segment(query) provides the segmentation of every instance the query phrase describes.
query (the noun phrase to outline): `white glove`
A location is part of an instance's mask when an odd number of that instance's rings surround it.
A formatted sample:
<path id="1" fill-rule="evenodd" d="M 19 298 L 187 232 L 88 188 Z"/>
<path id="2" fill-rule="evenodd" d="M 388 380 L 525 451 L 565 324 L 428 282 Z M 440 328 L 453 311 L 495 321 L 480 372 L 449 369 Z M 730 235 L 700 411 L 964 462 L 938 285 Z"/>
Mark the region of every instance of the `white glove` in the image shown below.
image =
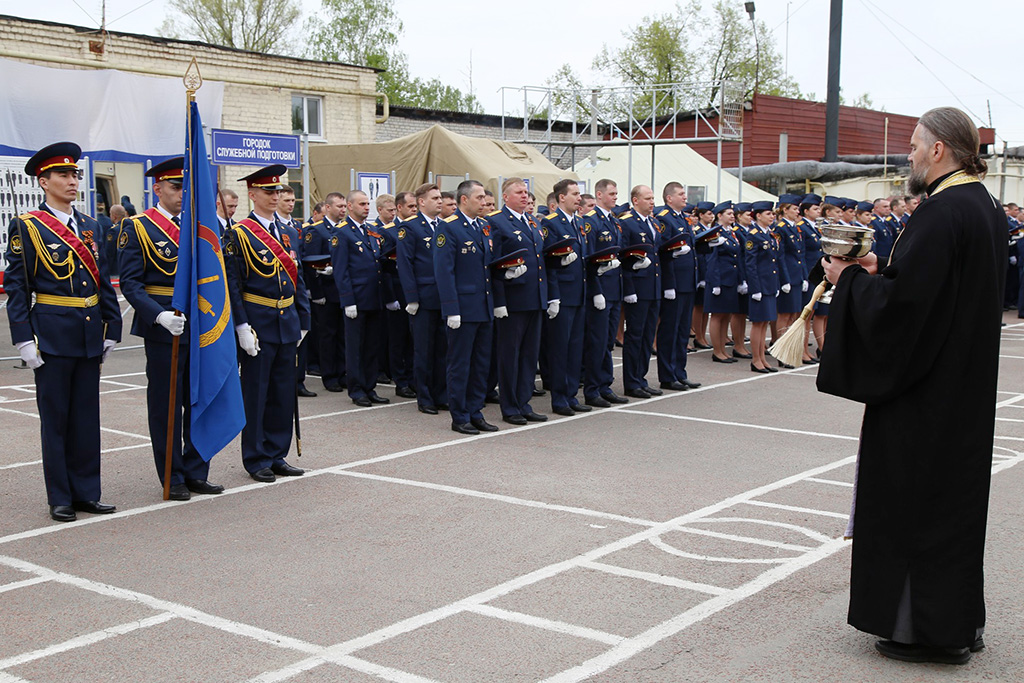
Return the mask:
<path id="1" fill-rule="evenodd" d="M 737 290 L 738 294 L 742 295 L 746 295 L 748 292 L 748 285 L 746 281 L 744 281 L 738 286 Z"/>
<path id="2" fill-rule="evenodd" d="M 325 305 L 326 303 L 326 298 L 318 298 L 320 299 L 315 299 L 311 300 L 311 303 L 318 305 Z"/>
<path id="3" fill-rule="evenodd" d="M 561 258 L 561 266 L 567 266 L 576 261 L 578 257 L 575 252 L 570 252 L 569 254 Z"/>
<path id="4" fill-rule="evenodd" d="M 398 311 L 400 307 L 400 303 L 398 301 L 394 301 L 386 304 L 385 306 L 388 311 Z"/>
<path id="5" fill-rule="evenodd" d="M 412 316 L 416 315 L 419 309 L 420 304 L 417 302 L 411 302 L 406 305 L 406 309 L 405 309 L 408 314 Z"/>
<path id="6" fill-rule="evenodd" d="M 628 304 L 634 304 L 638 302 L 638 296 L 635 294 L 631 294 L 624 297 L 624 302 Z"/>
<path id="7" fill-rule="evenodd" d="M 722 244 L 726 241 L 724 237 L 720 235 L 719 236 L 710 242 L 709 241 L 709 246 L 714 247 L 718 246 Z"/>
<path id="8" fill-rule="evenodd" d="M 706 286 L 706 282 L 702 280 L 703 281 L 699 281 L 697 285 L 698 288 L 703 288 Z"/>
<path id="9" fill-rule="evenodd" d="M 791 285 L 788 283 L 786 283 L 781 286 L 781 291 L 786 294 L 788 294 L 791 290 Z"/>
<path id="10" fill-rule="evenodd" d="M 603 294 L 598 294 L 593 297 L 593 304 L 596 310 L 604 310 L 606 307 L 606 300 Z"/>
<path id="11" fill-rule="evenodd" d="M 668 289 L 663 292 L 665 300 L 676 300 L 676 289 Z"/>
<path id="12" fill-rule="evenodd" d="M 355 319 L 358 314 L 358 310 L 356 305 L 345 306 L 344 311 L 345 315 L 350 319 Z"/>
<path id="13" fill-rule="evenodd" d="M 560 300 L 553 300 L 549 302 L 547 309 L 547 314 L 549 319 L 553 319 L 558 315 L 560 308 Z"/>
<path id="14" fill-rule="evenodd" d="M 117 342 L 113 340 L 109 339 L 103 339 L 103 349 L 101 359 L 101 363 L 106 361 L 107 358 L 113 349 L 117 344 Z"/>
<path id="15" fill-rule="evenodd" d="M 645 255 L 642 260 L 639 261 L 633 265 L 633 270 L 637 271 L 645 269 L 651 265 L 651 260 Z"/>
<path id="16" fill-rule="evenodd" d="M 34 370 L 44 364 L 44 362 L 39 353 L 35 341 L 29 340 L 18 344 L 17 346 L 21 358 L 29 368 Z"/>
<path id="17" fill-rule="evenodd" d="M 320 275 L 327 276 L 331 276 L 333 273 L 333 266 L 329 265 L 318 271 Z"/>
<path id="18" fill-rule="evenodd" d="M 184 331 L 186 319 L 184 315 L 176 315 L 171 311 L 162 311 L 156 318 L 155 322 L 165 328 L 173 336 L 180 336 Z"/>
<path id="19" fill-rule="evenodd" d="M 510 269 L 505 269 L 505 279 L 510 280 L 515 279 L 523 275 L 527 272 L 527 268 L 524 264 Z"/>
<path id="20" fill-rule="evenodd" d="M 690 253 L 691 249 L 692 248 L 688 245 L 685 244 L 681 246 L 681 247 L 677 252 L 677 254 L 682 255 L 684 255 Z"/>
<path id="21" fill-rule="evenodd" d="M 605 264 L 598 267 L 597 272 L 599 276 L 604 274 L 609 271 L 620 267 L 621 263 L 618 259 L 613 259 Z"/>
<path id="22" fill-rule="evenodd" d="M 719 296 L 721 293 L 721 288 L 719 287 L 713 287 L 711 291 L 712 295 L 715 296 Z"/>
<path id="23" fill-rule="evenodd" d="M 300 329 L 300 339 L 298 343 L 300 346 L 307 335 L 308 334 L 308 330 L 304 330 Z"/>
<path id="24" fill-rule="evenodd" d="M 754 301 L 759 302 L 762 300 L 762 295 L 759 291 L 751 295 L 751 297 Z"/>
<path id="25" fill-rule="evenodd" d="M 508 317 L 508 310 L 506 306 L 502 306 L 494 308 L 493 312 L 495 318 L 504 318 Z"/>
<path id="26" fill-rule="evenodd" d="M 447 317 L 446 323 L 448 327 L 454 330 L 458 329 L 461 325 L 461 315 L 451 315 Z"/>
<path id="27" fill-rule="evenodd" d="M 802 281 L 802 292 L 807 292 L 808 290 L 809 284 L 807 280 L 803 280 L 805 281 Z"/>
<path id="28" fill-rule="evenodd" d="M 236 326 L 236 334 L 238 338 L 239 344 L 243 351 L 252 357 L 256 356 L 260 350 L 257 336 L 255 332 L 247 322 Z"/>
<path id="29" fill-rule="evenodd" d="M 1010 256 L 1009 258 L 1009 262 L 1012 266 L 1017 264 L 1017 257 L 1015 256 Z"/>

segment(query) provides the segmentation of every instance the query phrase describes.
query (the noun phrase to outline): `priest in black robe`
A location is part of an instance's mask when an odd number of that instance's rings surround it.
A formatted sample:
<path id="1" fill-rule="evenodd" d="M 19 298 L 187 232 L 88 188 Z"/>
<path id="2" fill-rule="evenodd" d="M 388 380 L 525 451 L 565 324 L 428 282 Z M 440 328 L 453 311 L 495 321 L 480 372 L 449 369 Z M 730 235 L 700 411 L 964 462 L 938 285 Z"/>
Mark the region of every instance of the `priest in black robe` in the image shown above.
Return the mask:
<path id="1" fill-rule="evenodd" d="M 981 635 L 984 626 L 983 561 L 992 460 L 1002 304 L 1007 255 L 1006 220 L 1000 205 L 979 181 L 987 169 L 979 156 L 978 131 L 966 115 L 954 108 L 939 108 L 923 115 L 911 139 L 909 192 L 928 194 L 900 235 L 886 264 L 871 254 L 857 263 L 833 258 L 823 265 L 834 288 L 827 341 L 817 379 L 818 390 L 866 404 L 860 439 L 848 621 L 854 628 L 883 637 L 875 646 L 883 655 L 907 661 L 962 664 L 984 646 Z"/>

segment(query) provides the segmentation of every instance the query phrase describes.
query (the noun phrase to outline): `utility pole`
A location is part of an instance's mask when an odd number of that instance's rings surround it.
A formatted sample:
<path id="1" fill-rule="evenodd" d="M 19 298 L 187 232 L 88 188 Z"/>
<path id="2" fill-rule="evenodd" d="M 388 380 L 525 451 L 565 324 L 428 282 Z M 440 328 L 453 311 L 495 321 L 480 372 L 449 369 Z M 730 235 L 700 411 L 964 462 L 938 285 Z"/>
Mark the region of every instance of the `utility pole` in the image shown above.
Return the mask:
<path id="1" fill-rule="evenodd" d="M 824 162 L 833 162 L 838 160 L 839 109 L 841 41 L 843 0 L 831 0 L 827 92 L 826 115 L 825 146 Z"/>

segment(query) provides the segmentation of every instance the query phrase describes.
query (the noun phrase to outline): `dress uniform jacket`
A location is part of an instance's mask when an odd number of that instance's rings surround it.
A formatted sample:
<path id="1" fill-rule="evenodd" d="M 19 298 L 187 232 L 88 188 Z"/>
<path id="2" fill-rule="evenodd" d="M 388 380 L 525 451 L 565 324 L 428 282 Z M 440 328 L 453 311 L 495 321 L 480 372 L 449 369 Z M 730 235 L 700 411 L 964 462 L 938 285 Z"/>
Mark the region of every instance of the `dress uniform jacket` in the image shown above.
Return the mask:
<path id="1" fill-rule="evenodd" d="M 623 346 L 623 376 L 624 386 L 627 391 L 648 387 L 646 376 L 654 343 L 660 305 L 665 287 L 658 252 L 661 242 L 661 234 L 655 226 L 654 218 L 644 219 L 633 212 L 627 212 L 620 217 L 624 245 L 653 244 L 654 250 L 650 255 L 651 265 L 644 269 L 634 270 L 629 263 L 623 263 L 623 296 L 636 295 L 639 302 L 625 305 L 626 328 Z"/>
<path id="2" fill-rule="evenodd" d="M 562 211 L 559 210 L 544 217 L 541 221 L 541 231 L 546 247 L 565 239 L 573 240 L 572 247 L 578 258 L 567 266 L 553 265 L 549 280 L 548 295 L 549 300 L 559 299 L 561 307 L 582 306 L 586 295 L 588 274 L 585 265 L 586 259 L 585 240 L 576 217 L 570 221 Z M 591 283 L 591 290 L 595 285 Z"/>
<path id="3" fill-rule="evenodd" d="M 363 398 L 374 390 L 378 373 L 378 362 L 381 350 L 383 294 L 379 236 L 368 224 L 361 228 L 349 217 L 337 228 L 331 239 L 331 255 L 341 308 L 357 306 L 357 318 L 343 317 L 345 332 L 345 352 L 348 392 L 353 400 Z"/>
<path id="4" fill-rule="evenodd" d="M 751 225 L 747 232 L 747 236 L 744 247 L 745 271 L 750 295 L 748 316 L 751 322 L 764 322 L 776 319 L 777 315 L 776 297 L 780 291 L 781 284 L 789 280 L 785 262 L 781 256 L 779 240 L 771 231 L 767 232 L 759 226 Z M 761 301 L 755 301 L 751 296 L 758 293 L 762 295 Z"/>
<path id="5" fill-rule="evenodd" d="M 661 243 L 659 233 L 649 227 L 648 223 L 632 212 L 627 212 L 619 218 L 622 228 L 623 246 L 627 247 L 645 243 L 654 245 L 655 250 L 651 255 L 651 266 L 641 270 L 634 270 L 627 264 L 623 264 L 623 289 L 624 297 L 634 293 L 641 300 L 661 300 L 663 293 L 662 272 L 657 250 Z"/>
<path id="6" fill-rule="evenodd" d="M 585 334 L 583 351 L 584 363 L 584 394 L 587 399 L 594 399 L 611 393 L 611 385 L 614 379 L 614 369 L 612 354 L 617 334 L 622 302 L 622 267 L 615 268 L 598 275 L 598 264 L 587 263 L 587 267 L 593 271 L 590 281 L 593 285 L 586 306 Z M 583 229 L 587 243 L 587 253 L 591 254 L 604 249 L 623 246 L 622 228 L 614 214 L 607 214 L 598 207 L 583 216 Z M 597 310 L 590 300 L 596 293 L 605 297 L 605 309 Z"/>
<path id="7" fill-rule="evenodd" d="M 720 232 L 724 241 L 715 247 L 709 255 L 704 303 L 706 313 L 726 313 L 733 314 L 741 312 L 739 300 L 738 287 L 745 279 L 745 270 L 743 252 L 743 245 L 740 241 L 741 237 L 728 228 L 723 228 Z M 719 295 L 714 295 L 712 290 L 717 287 L 720 291 Z"/>
<path id="8" fill-rule="evenodd" d="M 802 296 L 802 284 L 806 277 L 804 262 L 805 257 L 804 246 L 804 241 L 801 229 L 795 224 L 780 218 L 773 226 L 774 230 L 780 241 L 785 268 L 784 272 L 787 278 L 781 284 L 790 283 L 790 293 L 779 292 L 777 303 L 779 313 L 798 313 L 802 308 L 801 304 Z"/>
<path id="9" fill-rule="evenodd" d="M 434 272 L 433 245 L 435 234 L 428 220 L 421 212 L 401 224 L 397 234 L 397 251 L 399 280 L 407 303 L 420 303 L 420 308 L 440 310 L 441 303 Z M 442 220 L 437 218 L 438 224 Z"/>
<path id="10" fill-rule="evenodd" d="M 109 280 L 107 263 L 102 249 L 97 249 L 92 240 L 100 235 L 98 222 L 73 209 L 74 233 L 61 223 L 44 203 L 39 210 L 14 218 L 9 225 L 4 286 L 8 296 L 7 311 L 13 344 L 36 339 L 44 364 L 35 371 L 38 404 L 42 426 L 42 455 L 48 504 L 54 506 L 100 500 L 99 373 L 104 339 L 120 341 L 122 321 L 116 295 Z"/>
<path id="11" fill-rule="evenodd" d="M 879 258 L 879 263 L 886 263 L 892 250 L 896 235 L 896 231 L 893 223 L 891 223 L 880 217 L 877 217 L 871 221 L 870 226 L 874 229 L 875 235 L 875 242 L 873 250 Z"/>

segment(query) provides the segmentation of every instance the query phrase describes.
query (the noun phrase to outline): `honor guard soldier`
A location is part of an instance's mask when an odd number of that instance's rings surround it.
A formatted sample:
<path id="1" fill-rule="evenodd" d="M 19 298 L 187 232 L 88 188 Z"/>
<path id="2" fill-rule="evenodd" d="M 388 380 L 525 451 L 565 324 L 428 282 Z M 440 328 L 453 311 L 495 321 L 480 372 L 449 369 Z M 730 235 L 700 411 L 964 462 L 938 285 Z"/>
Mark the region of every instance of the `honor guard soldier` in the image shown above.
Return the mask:
<path id="1" fill-rule="evenodd" d="M 158 205 L 121 222 L 117 241 L 121 291 L 135 311 L 131 333 L 144 339 L 146 360 L 148 422 L 156 468 L 161 485 L 165 477 L 169 392 L 171 380 L 172 339 L 176 336 L 184 350 L 178 356 L 176 383 L 176 401 L 169 498 L 173 500 L 188 500 L 191 494 L 220 494 L 225 487 L 208 482 L 209 463 L 202 458 L 191 442 L 190 429 L 189 355 L 187 350 L 190 340 L 184 315 L 174 315 L 171 305 L 177 268 L 184 157 L 175 157 L 152 167 L 145 176 L 153 178 L 153 191 L 158 199 Z"/>
<path id="2" fill-rule="evenodd" d="M 115 506 L 101 503 L 99 385 L 101 363 L 120 339 L 122 322 L 116 294 L 109 280 L 106 261 L 93 238 L 98 235 L 98 222 L 73 208 L 81 177 L 76 163 L 82 152 L 77 144 L 66 142 L 46 146 L 28 160 L 24 173 L 35 176 L 46 197 L 40 208 L 14 218 L 9 224 L 4 285 L 8 297 L 7 308 L 12 340 L 25 364 L 35 371 L 36 394 L 41 424 L 42 459 L 50 516 L 56 521 L 75 521 L 76 511 L 102 514 L 114 512 Z"/>
<path id="3" fill-rule="evenodd" d="M 623 346 L 623 378 L 626 396 L 643 399 L 664 393 L 659 389 L 649 386 L 646 377 L 654 343 L 660 303 L 663 295 L 661 264 L 657 251 L 660 246 L 660 234 L 651 213 L 654 206 L 654 194 L 650 187 L 641 185 L 631 189 L 632 210 L 620 216 L 626 252 L 635 247 L 645 249 L 649 254 L 624 265 L 623 281 L 626 327 Z"/>
<path id="4" fill-rule="evenodd" d="M 340 304 L 344 311 L 345 351 L 348 393 L 353 403 L 361 407 L 389 403 L 389 399 L 379 396 L 375 390 L 378 375 L 383 303 L 379 238 L 366 221 L 369 213 L 369 198 L 364 192 L 356 190 L 348 194 L 348 216 L 331 237 L 331 256 Z"/>
<path id="5" fill-rule="evenodd" d="M 490 280 L 491 251 L 488 237 L 484 235 L 478 219 L 482 213 L 485 195 L 483 186 L 477 180 L 462 181 L 457 190 L 458 210 L 438 225 L 433 248 L 434 270 L 442 308 L 448 329 L 447 370 L 447 390 L 453 431 L 473 436 L 483 431 L 497 431 L 498 427 L 487 422 L 482 414 L 487 388 L 493 329 L 493 299 Z"/>
<path id="6" fill-rule="evenodd" d="M 526 214 L 530 193 L 523 178 L 514 177 L 504 180 L 502 189 L 504 207 L 489 216 L 494 259 L 500 259 L 510 254 L 521 252 L 522 272 L 512 268 L 494 273 L 494 293 L 498 362 L 499 398 L 503 421 L 515 425 L 546 421 L 547 417 L 535 412 L 530 404 L 535 384 L 535 375 L 539 358 L 542 317 L 548 302 L 548 273 L 544 263 L 544 239 L 533 217 Z"/>
<path id="7" fill-rule="evenodd" d="M 287 172 L 284 165 L 273 165 L 258 170 L 241 179 L 248 184 L 248 196 L 254 207 L 252 212 L 225 232 L 225 263 L 232 299 L 232 310 L 240 347 L 241 384 L 246 420 L 241 442 L 243 463 L 253 480 L 272 483 L 278 476 L 300 476 L 304 471 L 288 464 L 285 459 L 290 448 L 296 401 L 295 373 L 297 345 L 310 327 L 309 302 L 301 271 L 292 254 L 299 236 L 292 228 L 278 224 L 274 217 L 283 184 L 280 177 Z"/>
<path id="8" fill-rule="evenodd" d="M 547 335 L 548 372 L 550 377 L 552 410 L 559 415 L 570 416 L 578 412 L 589 412 L 593 408 L 579 403 L 577 396 L 583 359 L 583 345 L 585 313 L 584 306 L 587 284 L 585 238 L 575 214 L 580 201 L 580 192 L 576 181 L 565 179 L 556 183 L 553 190 L 558 208 L 541 221 L 541 229 L 552 270 L 549 274 L 547 313 L 549 317 Z M 556 243 L 564 243 L 565 253 L 553 249 Z"/>
<path id="9" fill-rule="evenodd" d="M 304 269 L 311 298 L 311 314 L 316 320 L 320 373 L 325 389 L 331 392 L 344 392 L 346 380 L 344 324 L 337 285 L 334 278 L 334 268 L 330 261 L 332 239 L 344 221 L 345 198 L 338 192 L 330 192 L 325 199 L 325 213 L 321 220 L 312 223 L 305 232 L 303 250 L 310 257 L 323 257 L 308 261 Z"/>
<path id="10" fill-rule="evenodd" d="M 622 228 L 614 213 L 618 195 L 616 183 L 609 179 L 601 179 L 595 185 L 596 203 L 593 210 L 585 214 L 583 227 L 587 241 L 588 267 L 594 270 L 592 280 L 595 284 L 590 300 L 586 305 L 584 349 L 584 395 L 586 405 L 605 408 L 615 404 L 627 403 L 628 399 L 618 396 L 611 388 L 614 377 L 612 354 L 616 340 L 622 302 L 622 271 L 617 251 L 623 246 Z M 602 253 L 613 248 L 612 254 Z"/>
<path id="11" fill-rule="evenodd" d="M 687 351 L 698 278 L 694 234 L 683 212 L 686 204 L 686 190 L 680 183 L 673 181 L 664 186 L 663 196 L 666 206 L 655 214 L 664 227 L 661 237 L 664 245 L 660 255 L 662 272 L 665 276 L 663 298 L 661 302 L 660 321 L 657 333 L 657 363 L 660 387 L 679 391 L 700 387 L 700 383 L 689 381 L 687 373 Z"/>
<path id="12" fill-rule="evenodd" d="M 413 372 L 418 409 L 421 413 L 435 415 L 441 410 L 447 410 L 446 367 L 447 344 L 444 321 L 441 316 L 441 302 L 434 273 L 433 247 L 442 205 L 442 195 L 437 185 L 428 182 L 415 189 L 414 196 L 419 212 L 405 220 L 397 231 L 397 267 L 400 284 L 406 300 L 406 311 L 410 316 L 413 339 Z"/>

